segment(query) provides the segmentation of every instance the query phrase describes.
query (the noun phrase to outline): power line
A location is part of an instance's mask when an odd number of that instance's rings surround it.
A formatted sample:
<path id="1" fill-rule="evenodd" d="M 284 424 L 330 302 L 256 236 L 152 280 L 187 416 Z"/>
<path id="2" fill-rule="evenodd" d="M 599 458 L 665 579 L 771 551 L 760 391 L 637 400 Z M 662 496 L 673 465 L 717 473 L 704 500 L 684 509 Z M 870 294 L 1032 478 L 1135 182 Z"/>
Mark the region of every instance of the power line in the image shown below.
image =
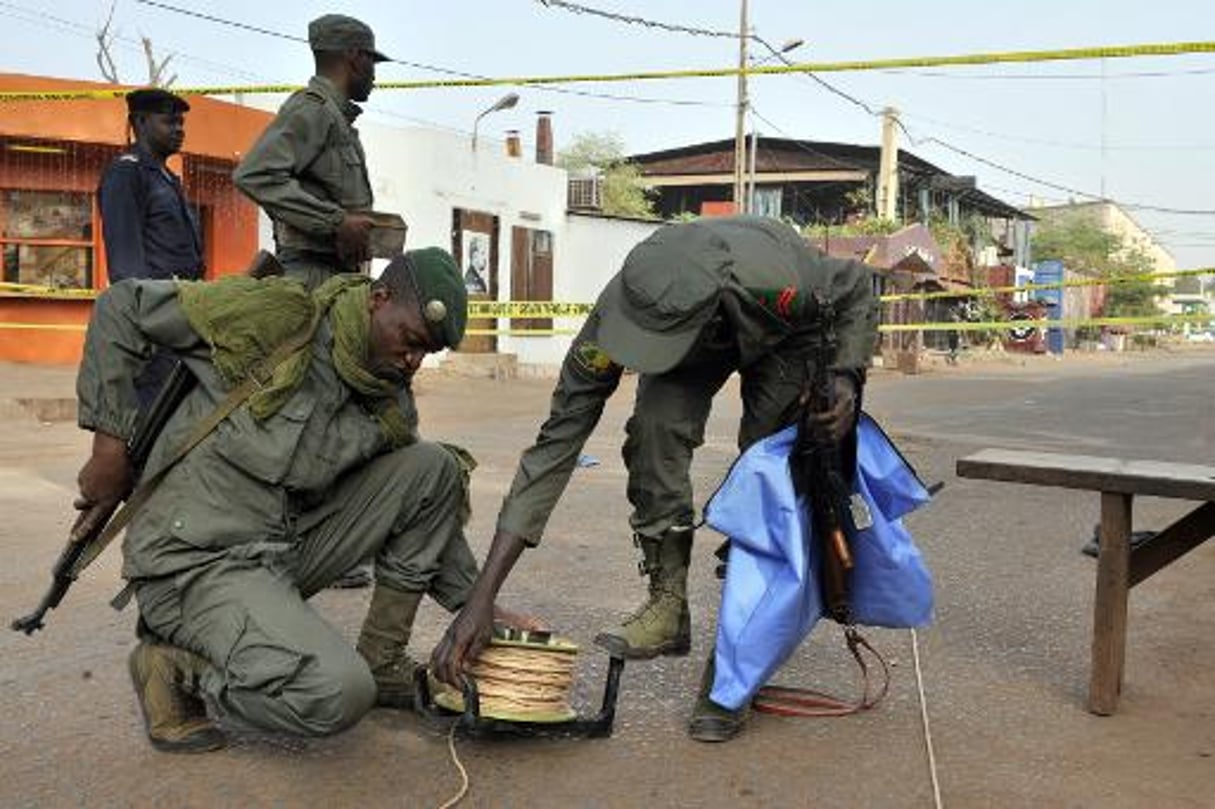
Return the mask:
<path id="1" fill-rule="evenodd" d="M 974 153 L 935 137 L 916 139 L 900 121 L 899 125 L 914 145 L 925 145 L 934 144 L 975 161 L 1024 180 L 1073 195 L 1083 197 L 1093 201 L 1114 202 L 1123 207 L 1139 210 L 1170 214 L 1189 215 L 1215 215 L 1215 209 L 1181 209 L 1120 200 L 1080 190 L 1027 174 Z"/>
<path id="2" fill-rule="evenodd" d="M 713 30 L 677 24 L 662 22 L 638 16 L 625 15 L 562 0 L 537 0 L 541 5 L 566 11 L 579 15 L 593 16 L 621 23 L 639 25 L 648 28 L 691 35 L 717 38 L 740 39 L 739 32 Z"/>
<path id="3" fill-rule="evenodd" d="M 804 141 L 792 137 L 780 127 L 760 113 L 753 104 L 749 106 L 751 114 L 791 142 L 799 149 L 807 153 L 826 160 L 840 167 L 855 170 L 865 170 L 866 167 L 860 164 L 835 157 L 807 146 Z"/>
<path id="4" fill-rule="evenodd" d="M 998 132 L 944 121 L 919 114 L 903 111 L 904 116 L 927 122 L 950 129 L 998 139 L 1051 147 L 1085 150 L 1101 150 L 1102 146 L 1086 143 L 1059 141 Z M 1215 144 L 1209 145 L 1106 145 L 1105 149 L 1119 151 L 1204 151 L 1215 150 Z"/>
<path id="5" fill-rule="evenodd" d="M 213 23 L 290 41 L 308 44 L 307 38 L 208 14 L 154 0 L 136 0 L 138 3 Z M 647 104 L 664 104 L 678 106 L 722 108 L 730 105 L 715 102 L 635 96 L 626 96 L 588 91 L 527 84 L 533 89 L 560 94 Z M 461 78 L 488 81 L 490 77 L 429 64 L 389 57 L 389 62 L 417 69 Z"/>
<path id="6" fill-rule="evenodd" d="M 41 10 L 29 8 L 15 3 L 0 2 L 0 6 L 16 12 L 4 15 L 21 21 L 89 39 L 95 40 L 98 32 L 96 28 L 76 21 L 53 15 Z M 175 50 L 172 55 L 183 61 L 191 62 L 220 75 L 228 75 L 255 80 L 261 78 L 255 74 L 231 65 L 206 59 Z M 127 50 L 144 53 L 142 41 L 126 36 L 115 34 L 114 39 L 127 45 Z"/>

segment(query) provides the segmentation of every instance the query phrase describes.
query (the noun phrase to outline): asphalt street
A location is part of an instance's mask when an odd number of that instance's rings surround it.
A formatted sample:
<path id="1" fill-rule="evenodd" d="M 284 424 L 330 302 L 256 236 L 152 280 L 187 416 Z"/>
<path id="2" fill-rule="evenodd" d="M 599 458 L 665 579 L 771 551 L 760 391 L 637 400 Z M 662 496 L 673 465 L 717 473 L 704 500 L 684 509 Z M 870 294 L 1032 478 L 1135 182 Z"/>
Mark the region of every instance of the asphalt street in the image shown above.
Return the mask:
<path id="1" fill-rule="evenodd" d="M 933 570 L 937 594 L 935 623 L 917 634 L 923 683 L 944 806 L 1207 807 L 1215 786 L 1215 542 L 1201 547 L 1136 589 L 1132 597 L 1125 687 L 1119 714 L 1101 719 L 1085 711 L 1094 565 L 1078 552 L 1098 514 L 1096 494 L 962 480 L 952 474 L 956 458 L 987 445 L 1211 464 L 1215 442 L 1215 354 L 1192 353 L 1095 360 L 969 363 L 912 377 L 876 372 L 866 402 L 926 479 L 947 484 L 935 501 L 907 521 Z M 346 734 L 319 740 L 241 736 L 224 752 L 186 758 L 155 753 L 146 742 L 125 670 L 134 617 L 105 606 L 119 586 L 117 553 L 107 552 L 34 638 L 0 633 L 0 806 L 437 806 L 461 783 L 442 733 L 412 715 L 378 710 Z M 911 637 L 907 631 L 873 630 L 870 638 L 894 666 L 890 695 L 876 710 L 843 719 L 754 718 L 742 736 L 725 746 L 690 742 L 684 728 L 712 632 L 719 591 L 710 554 L 721 538 L 704 530 L 696 538 L 691 586 L 694 640 L 692 655 L 626 666 L 614 736 L 605 740 L 457 740 L 456 749 L 469 773 L 469 806 L 932 806 L 932 794 Z M 575 698 L 585 713 L 596 708 L 607 662 L 590 638 L 636 606 L 644 591 L 629 538 L 620 445 L 633 384 L 626 380 L 585 451 L 600 463 L 578 470 L 540 548 L 525 554 L 502 597 L 512 607 L 538 612 L 582 647 Z M 88 441 L 71 423 L 10 415 L 0 423 L 0 613 L 8 620 L 36 603 L 69 524 L 73 481 Z M 546 410 L 552 382 L 472 380 L 425 372 L 417 384 L 425 434 L 467 446 L 478 458 L 470 541 L 483 554 L 518 453 L 532 438 Z M 849 694 L 853 677 L 837 629 L 821 625 L 776 677 L 781 682 Z M 739 403 L 732 383 L 718 399 L 693 475 L 700 502 L 710 494 L 733 458 Z M 370 595 L 365 590 L 318 595 L 317 607 L 353 639 Z M 446 613 L 427 602 L 419 619 L 415 653 L 425 657 L 446 626 Z M 1137 506 L 1136 528 L 1159 527 L 1186 508 L 1184 503 L 1147 499 Z M 0 367 L 0 398 L 20 399 L 24 370 Z M 71 397 L 71 376 L 40 375 L 38 395 Z"/>

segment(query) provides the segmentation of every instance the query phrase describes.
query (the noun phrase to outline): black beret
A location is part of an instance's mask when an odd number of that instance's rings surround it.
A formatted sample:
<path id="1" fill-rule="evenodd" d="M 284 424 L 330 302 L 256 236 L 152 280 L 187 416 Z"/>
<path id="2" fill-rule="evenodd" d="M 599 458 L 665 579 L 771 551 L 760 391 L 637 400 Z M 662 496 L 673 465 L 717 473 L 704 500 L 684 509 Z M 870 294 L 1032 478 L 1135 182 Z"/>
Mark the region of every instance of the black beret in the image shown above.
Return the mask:
<path id="1" fill-rule="evenodd" d="M 184 99 L 170 92 L 157 87 L 135 89 L 126 95 L 126 99 L 129 113 L 162 113 L 169 114 L 188 111 L 191 107 Z"/>

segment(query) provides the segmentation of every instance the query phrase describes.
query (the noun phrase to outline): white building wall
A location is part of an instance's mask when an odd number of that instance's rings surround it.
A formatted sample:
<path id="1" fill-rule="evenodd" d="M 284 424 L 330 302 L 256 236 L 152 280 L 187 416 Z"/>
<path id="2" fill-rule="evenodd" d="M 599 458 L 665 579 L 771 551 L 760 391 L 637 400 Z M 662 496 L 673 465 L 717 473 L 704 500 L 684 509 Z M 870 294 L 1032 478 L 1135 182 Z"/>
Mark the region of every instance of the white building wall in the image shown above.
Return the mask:
<path id="1" fill-rule="evenodd" d="M 659 224 L 566 214 L 567 174 L 563 169 L 534 163 L 530 158 L 508 158 L 501 142 L 480 138 L 475 152 L 467 135 L 422 128 L 397 128 L 365 123 L 357 126 L 366 152 L 376 210 L 401 214 L 408 225 L 407 249 L 432 246 L 453 250 L 453 210 L 460 208 L 498 216 L 498 300 L 510 300 L 512 227 L 519 226 L 553 233 L 553 300 L 559 302 L 593 302 L 631 248 L 654 230 Z M 571 341 L 572 333 L 540 336 L 499 336 L 498 352 L 515 354 L 522 365 L 559 366 Z M 576 333 L 584 318 L 556 318 L 553 329 Z M 261 236 L 263 248 L 273 250 L 273 235 L 263 214 Z M 372 267 L 373 276 L 379 273 L 386 261 Z M 502 318 L 498 326 L 508 329 L 510 321 Z M 431 356 L 426 364 L 434 365 L 441 357 Z"/>
<path id="2" fill-rule="evenodd" d="M 657 229 L 661 224 L 567 213 L 554 242 L 554 280 L 553 300 L 566 303 L 593 303 L 605 285 L 620 268 L 627 253 L 637 244 Z M 584 318 L 554 318 L 553 328 L 560 333 L 549 336 L 511 336 L 499 338 L 499 350 L 516 354 L 519 362 L 528 365 L 559 366 L 577 330 L 581 328 Z"/>

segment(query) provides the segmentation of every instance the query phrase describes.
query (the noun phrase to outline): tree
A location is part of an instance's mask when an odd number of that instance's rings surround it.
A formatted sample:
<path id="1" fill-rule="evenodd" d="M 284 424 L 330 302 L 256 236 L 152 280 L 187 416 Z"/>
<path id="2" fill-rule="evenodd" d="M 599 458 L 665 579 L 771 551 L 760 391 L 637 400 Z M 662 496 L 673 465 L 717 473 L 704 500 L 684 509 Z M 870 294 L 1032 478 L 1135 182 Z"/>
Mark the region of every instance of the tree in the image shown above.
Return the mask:
<path id="1" fill-rule="evenodd" d="M 1149 274 L 1154 271 L 1154 262 L 1140 246 L 1128 244 L 1123 237 L 1105 230 L 1092 218 L 1079 214 L 1040 221 L 1030 245 L 1035 260 L 1059 260 L 1069 269 L 1113 280 Z M 1150 280 L 1122 280 L 1108 285 L 1104 311 L 1106 317 L 1158 315 L 1156 298 L 1165 293 Z"/>
<path id="2" fill-rule="evenodd" d="M 105 24 L 95 34 L 98 46 L 95 59 L 103 77 L 111 83 L 122 84 L 112 50 L 118 34 L 111 28 L 116 5 L 116 1 L 111 3 Z M 166 75 L 166 70 L 175 55 L 171 54 L 160 60 L 155 55 L 152 40 L 148 37 L 141 35 L 141 43 L 147 66 L 149 86 L 168 88 L 177 80 L 177 74 Z"/>
<path id="3" fill-rule="evenodd" d="M 557 166 L 573 172 L 591 169 L 601 176 L 601 206 L 604 214 L 654 219 L 652 193 L 644 184 L 640 168 L 626 160 L 623 140 L 616 132 L 575 134 L 569 145 L 558 153 Z"/>

